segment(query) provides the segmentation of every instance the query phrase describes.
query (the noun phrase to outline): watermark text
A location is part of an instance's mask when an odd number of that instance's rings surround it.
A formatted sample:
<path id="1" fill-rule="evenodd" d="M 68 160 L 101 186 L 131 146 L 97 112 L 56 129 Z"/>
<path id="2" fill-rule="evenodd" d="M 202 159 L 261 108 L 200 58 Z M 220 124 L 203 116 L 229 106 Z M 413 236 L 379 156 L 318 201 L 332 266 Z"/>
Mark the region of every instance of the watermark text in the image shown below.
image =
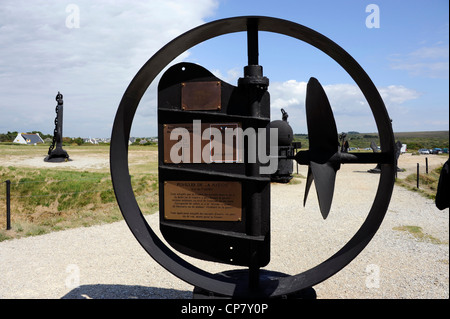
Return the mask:
<path id="1" fill-rule="evenodd" d="M 373 28 L 380 28 L 380 9 L 378 5 L 374 4 L 368 4 L 365 9 L 366 13 L 370 13 L 366 18 L 365 23 L 366 27 L 370 29 Z"/>
<path id="2" fill-rule="evenodd" d="M 177 142 L 170 146 L 170 161 L 175 164 L 184 163 L 238 163 L 244 161 L 248 163 L 260 163 L 260 174 L 272 174 L 276 172 L 278 165 L 278 130 L 275 128 L 257 128 L 249 127 L 244 130 L 236 123 L 231 123 L 223 124 L 219 123 L 215 124 L 202 125 L 201 120 L 194 120 L 192 126 L 181 125 L 170 130 L 170 140 Z"/>
<path id="3" fill-rule="evenodd" d="M 74 4 L 68 4 L 66 7 L 65 12 L 70 14 L 66 17 L 65 23 L 66 27 L 70 29 L 76 28 L 80 28 L 80 10 L 78 5 Z"/>

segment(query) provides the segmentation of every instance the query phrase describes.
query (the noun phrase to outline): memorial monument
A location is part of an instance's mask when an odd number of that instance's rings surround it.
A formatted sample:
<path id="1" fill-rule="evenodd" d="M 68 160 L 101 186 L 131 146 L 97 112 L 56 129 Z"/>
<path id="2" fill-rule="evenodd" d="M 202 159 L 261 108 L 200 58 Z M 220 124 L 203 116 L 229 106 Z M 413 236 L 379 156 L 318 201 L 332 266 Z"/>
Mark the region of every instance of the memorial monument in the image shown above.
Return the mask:
<path id="1" fill-rule="evenodd" d="M 70 160 L 67 152 L 62 148 L 63 130 L 63 96 L 59 91 L 56 97 L 57 105 L 55 110 L 56 112 L 56 116 L 54 121 L 55 125 L 53 139 L 48 151 L 48 156 L 45 157 L 44 161 L 49 162 L 66 162 Z"/>
<path id="2" fill-rule="evenodd" d="M 337 273 L 353 260 L 366 247 L 377 231 L 388 208 L 394 184 L 396 168 L 396 151 L 391 122 L 383 101 L 375 85 L 357 62 L 337 44 L 318 32 L 290 21 L 268 17 L 250 16 L 218 20 L 197 27 L 172 40 L 148 60 L 130 83 L 120 102 L 113 125 L 110 153 L 110 171 L 117 202 L 130 230 L 146 252 L 165 269 L 193 286 L 194 298 L 316 298 L 314 286 Z M 271 182 L 279 177 L 285 183 L 290 177 L 293 160 L 309 168 L 304 196 L 304 202 L 314 181 L 321 215 L 326 220 L 332 203 L 336 173 L 342 163 L 352 164 L 357 163 L 380 164 L 380 176 L 376 196 L 365 221 L 351 239 L 333 255 L 314 267 L 295 275 L 289 275 L 265 268 L 270 262 L 270 212 Z M 269 79 L 263 75 L 263 69 L 258 60 L 258 31 L 278 33 L 308 43 L 334 59 L 354 80 L 365 96 L 376 122 L 382 152 L 348 153 L 340 149 L 337 127 L 330 104 L 321 84 L 313 77 L 307 82 L 305 107 L 309 142 L 309 149 L 294 153 L 291 132 L 285 111 L 281 121 L 270 121 Z M 200 65 L 186 62 L 173 65 L 162 74 L 158 86 L 158 170 L 159 192 L 159 227 L 166 242 L 162 241 L 146 221 L 136 200 L 131 183 L 128 165 L 128 141 L 135 112 L 144 93 L 161 71 L 183 52 L 209 39 L 235 32 L 246 32 L 248 62 L 236 85 L 225 82 Z M 181 257 L 174 250 L 195 258 L 243 268 L 214 274 L 199 268 Z M 287 242 L 286 245 L 302 245 Z"/>

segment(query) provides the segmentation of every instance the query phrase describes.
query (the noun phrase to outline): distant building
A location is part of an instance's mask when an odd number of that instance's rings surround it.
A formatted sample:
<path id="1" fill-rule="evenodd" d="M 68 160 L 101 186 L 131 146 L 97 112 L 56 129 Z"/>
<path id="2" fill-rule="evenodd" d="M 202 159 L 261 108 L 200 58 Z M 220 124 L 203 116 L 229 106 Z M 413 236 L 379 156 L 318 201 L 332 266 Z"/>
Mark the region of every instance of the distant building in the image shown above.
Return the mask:
<path id="1" fill-rule="evenodd" d="M 15 139 L 14 139 L 13 143 L 23 144 L 34 145 L 42 143 L 44 143 L 43 139 L 37 134 L 19 133 Z"/>
<path id="2" fill-rule="evenodd" d="M 98 144 L 98 143 L 97 139 L 93 138 L 89 138 L 91 137 L 87 138 L 84 138 L 83 141 L 85 143 Z"/>
<path id="3" fill-rule="evenodd" d="M 96 144 L 103 143 L 110 143 L 110 138 L 94 138 L 88 137 L 90 138 L 83 138 L 83 142 L 86 143 Z"/>

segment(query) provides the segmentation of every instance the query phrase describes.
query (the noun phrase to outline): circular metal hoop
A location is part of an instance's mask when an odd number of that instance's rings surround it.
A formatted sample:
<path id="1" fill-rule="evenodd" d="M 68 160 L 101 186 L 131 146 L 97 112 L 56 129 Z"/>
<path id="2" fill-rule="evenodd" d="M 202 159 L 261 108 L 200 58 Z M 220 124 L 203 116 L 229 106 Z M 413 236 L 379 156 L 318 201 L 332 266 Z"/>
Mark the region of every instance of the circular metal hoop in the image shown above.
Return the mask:
<path id="1" fill-rule="evenodd" d="M 384 217 L 388 207 L 394 185 L 395 171 L 395 153 L 394 138 L 391 123 L 383 101 L 371 79 L 356 61 L 338 45 L 318 32 L 290 21 L 270 17 L 246 16 L 213 21 L 188 31 L 167 44 L 145 63 L 130 83 L 122 98 L 115 117 L 110 144 L 110 164 L 111 176 L 116 198 L 122 213 L 130 229 L 143 248 L 162 266 L 176 276 L 192 285 L 221 295 L 239 297 L 248 295 L 248 289 L 237 282 L 218 274 L 211 274 L 185 261 L 165 245 L 158 237 L 145 220 L 135 199 L 130 179 L 128 165 L 128 141 L 134 114 L 143 95 L 155 78 L 171 61 L 190 48 L 211 38 L 230 33 L 247 31 L 248 22 L 257 23 L 259 31 L 265 31 L 277 33 L 292 37 L 312 45 L 332 58 L 350 75 L 360 88 L 369 104 L 377 125 L 382 150 L 389 159 L 389 164 L 382 164 L 379 184 L 374 202 L 366 219 L 361 227 L 345 246 L 324 262 L 300 274 L 260 282 L 261 297 L 275 297 L 289 294 L 315 285 L 334 275 L 348 264 L 361 252 L 374 236 Z"/>

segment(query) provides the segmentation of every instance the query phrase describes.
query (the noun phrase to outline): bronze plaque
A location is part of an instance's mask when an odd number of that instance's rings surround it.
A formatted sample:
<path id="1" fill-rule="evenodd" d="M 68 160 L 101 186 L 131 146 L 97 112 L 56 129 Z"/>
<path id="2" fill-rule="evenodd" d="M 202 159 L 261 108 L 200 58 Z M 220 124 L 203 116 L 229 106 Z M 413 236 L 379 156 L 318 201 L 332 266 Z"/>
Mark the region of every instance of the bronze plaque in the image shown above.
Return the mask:
<path id="1" fill-rule="evenodd" d="M 221 81 L 209 81 L 207 82 L 186 82 L 181 84 L 181 106 L 183 110 L 221 110 Z"/>
<path id="2" fill-rule="evenodd" d="M 194 121 L 194 124 L 187 124 L 183 123 L 175 124 L 163 124 L 163 131 L 164 155 L 164 163 L 229 163 L 242 163 L 243 159 L 243 147 L 241 139 L 241 123 L 203 123 Z"/>
<path id="3" fill-rule="evenodd" d="M 210 181 L 166 181 L 164 184 L 164 218 L 171 220 L 186 220 L 209 221 L 240 221 L 242 217 L 242 188 L 240 182 Z"/>

